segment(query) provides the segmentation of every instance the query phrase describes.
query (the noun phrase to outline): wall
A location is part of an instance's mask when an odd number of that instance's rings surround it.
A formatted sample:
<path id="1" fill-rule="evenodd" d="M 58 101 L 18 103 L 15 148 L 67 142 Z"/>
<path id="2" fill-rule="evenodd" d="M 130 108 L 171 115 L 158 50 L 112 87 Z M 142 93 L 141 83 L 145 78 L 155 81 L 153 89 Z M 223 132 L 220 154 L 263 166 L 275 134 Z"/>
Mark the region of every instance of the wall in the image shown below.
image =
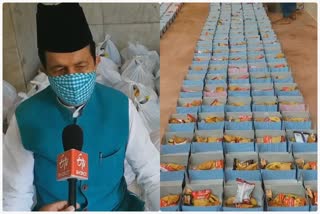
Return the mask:
<path id="1" fill-rule="evenodd" d="M 150 49 L 159 51 L 159 4 L 155 3 L 129 3 L 125 4 L 107 3 L 81 3 L 91 29 L 95 41 L 98 42 L 104 41 L 105 33 L 111 34 L 111 40 L 115 43 L 119 50 L 127 46 L 127 41 L 138 42 Z M 3 5 L 3 54 L 4 52 L 3 60 L 4 64 L 3 67 L 4 79 L 13 85 L 19 91 L 26 91 L 27 84 L 36 74 L 39 67 L 39 63 L 36 46 L 36 4 L 32 3 L 7 3 Z"/>
<path id="2" fill-rule="evenodd" d="M 157 50 L 159 53 L 159 4 L 154 3 L 152 4 L 145 4 L 129 3 L 125 4 L 107 3 L 92 4 L 86 3 L 80 3 L 85 12 L 92 32 L 94 37 L 95 41 L 103 41 L 105 36 L 104 32 L 105 32 L 111 35 L 111 39 L 116 43 L 117 47 L 121 49 L 127 46 L 127 41 L 137 41 L 145 45 L 150 49 Z"/>
<path id="3" fill-rule="evenodd" d="M 14 86 L 19 91 L 26 91 L 26 84 L 35 74 L 39 64 L 37 56 L 36 43 L 36 35 L 35 10 L 35 4 L 4 4 L 3 7 L 3 64 L 3 78 Z"/>

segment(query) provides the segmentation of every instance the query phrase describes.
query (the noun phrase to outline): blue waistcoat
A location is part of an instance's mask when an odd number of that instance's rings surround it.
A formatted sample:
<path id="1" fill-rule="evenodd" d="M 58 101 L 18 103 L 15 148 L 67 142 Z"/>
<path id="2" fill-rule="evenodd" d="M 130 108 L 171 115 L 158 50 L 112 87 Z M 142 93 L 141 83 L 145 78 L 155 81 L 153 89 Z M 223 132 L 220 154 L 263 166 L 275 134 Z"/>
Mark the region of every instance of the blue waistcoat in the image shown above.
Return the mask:
<path id="1" fill-rule="evenodd" d="M 97 83 L 93 93 L 76 122 L 83 130 L 84 142 L 82 151 L 88 154 L 89 160 L 89 179 L 84 181 L 77 181 L 77 202 L 81 204 L 81 209 L 92 211 L 113 210 L 121 210 L 121 207 L 128 206 L 123 204 L 129 197 L 126 184 L 124 177 L 124 162 L 129 133 L 129 121 L 128 98 L 120 92 Z M 67 200 L 68 196 L 68 181 L 56 181 L 56 163 L 57 155 L 64 152 L 62 141 L 62 132 L 65 127 L 73 123 L 72 112 L 59 103 L 55 94 L 50 86 L 19 105 L 16 111 L 16 116 L 23 145 L 25 149 L 33 152 L 35 161 L 34 166 L 34 184 L 36 188 L 37 202 L 35 210 L 39 209 L 44 205 L 62 200 Z"/>

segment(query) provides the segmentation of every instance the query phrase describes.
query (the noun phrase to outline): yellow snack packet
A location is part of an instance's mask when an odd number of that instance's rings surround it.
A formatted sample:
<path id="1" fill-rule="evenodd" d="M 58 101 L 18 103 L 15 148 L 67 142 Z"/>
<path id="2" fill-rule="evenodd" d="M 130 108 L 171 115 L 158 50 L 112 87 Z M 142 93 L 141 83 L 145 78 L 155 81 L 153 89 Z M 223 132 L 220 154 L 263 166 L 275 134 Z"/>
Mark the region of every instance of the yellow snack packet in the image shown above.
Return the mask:
<path id="1" fill-rule="evenodd" d="M 233 102 L 228 104 L 231 104 L 229 105 L 236 106 L 243 106 L 246 104 L 242 102 Z"/>
<path id="2" fill-rule="evenodd" d="M 309 120 L 306 118 L 302 118 L 296 117 L 294 118 L 284 117 L 284 121 L 293 122 L 304 122 Z"/>
<path id="3" fill-rule="evenodd" d="M 222 122 L 224 121 L 224 118 L 220 117 L 212 116 L 208 116 L 210 117 L 206 117 L 204 120 L 205 123 L 209 123 Z"/>
<path id="4" fill-rule="evenodd" d="M 281 122 L 281 119 L 278 117 L 274 116 L 270 116 L 270 117 L 259 118 L 255 118 L 255 121 L 260 122 Z"/>

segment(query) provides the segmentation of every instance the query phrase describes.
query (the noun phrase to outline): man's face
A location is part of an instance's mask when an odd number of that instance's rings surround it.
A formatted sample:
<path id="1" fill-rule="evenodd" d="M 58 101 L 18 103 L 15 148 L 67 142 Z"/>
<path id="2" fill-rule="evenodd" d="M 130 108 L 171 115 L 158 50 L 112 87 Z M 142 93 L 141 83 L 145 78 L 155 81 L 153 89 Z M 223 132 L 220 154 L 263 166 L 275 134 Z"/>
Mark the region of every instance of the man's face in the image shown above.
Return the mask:
<path id="1" fill-rule="evenodd" d="M 91 72 L 96 69 L 96 67 L 100 61 L 100 57 L 96 56 L 96 62 L 94 62 L 94 60 L 90 52 L 90 47 L 89 45 L 85 47 L 84 48 L 74 52 L 66 53 L 62 53 L 46 52 L 46 72 L 48 76 L 57 76 L 76 73 L 87 73 Z"/>

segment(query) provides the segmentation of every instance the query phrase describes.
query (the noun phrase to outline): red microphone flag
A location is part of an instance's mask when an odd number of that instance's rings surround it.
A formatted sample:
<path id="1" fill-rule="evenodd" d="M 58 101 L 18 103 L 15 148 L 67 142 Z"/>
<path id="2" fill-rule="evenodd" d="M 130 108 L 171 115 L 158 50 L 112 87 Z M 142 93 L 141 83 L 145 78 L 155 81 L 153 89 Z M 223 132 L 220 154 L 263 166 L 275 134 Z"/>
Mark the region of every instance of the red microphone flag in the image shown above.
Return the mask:
<path id="1" fill-rule="evenodd" d="M 88 178 L 88 156 L 86 153 L 79 151 L 75 149 L 71 149 L 59 155 L 58 154 L 57 163 L 57 179 L 58 181 L 65 180 L 71 178 L 76 178 L 79 180 L 87 180 Z"/>

